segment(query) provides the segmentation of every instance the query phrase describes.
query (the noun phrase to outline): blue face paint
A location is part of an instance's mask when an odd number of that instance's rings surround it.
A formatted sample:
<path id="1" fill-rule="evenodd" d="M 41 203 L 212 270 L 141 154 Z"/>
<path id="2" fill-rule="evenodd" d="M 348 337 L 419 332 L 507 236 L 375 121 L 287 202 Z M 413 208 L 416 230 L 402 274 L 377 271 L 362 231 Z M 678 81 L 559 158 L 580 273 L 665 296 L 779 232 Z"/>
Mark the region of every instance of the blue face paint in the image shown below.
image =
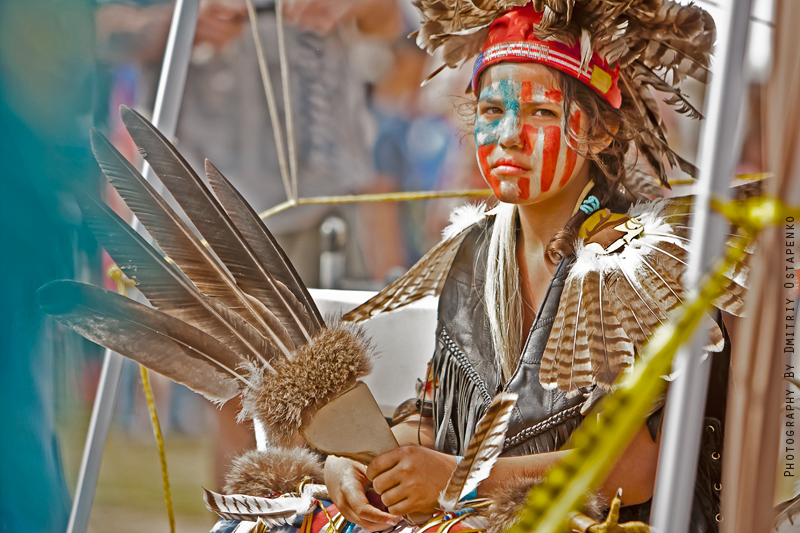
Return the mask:
<path id="1" fill-rule="evenodd" d="M 496 115 L 495 119 L 483 116 L 479 112 L 476 118 L 475 133 L 476 146 L 480 146 L 499 143 L 501 138 L 520 134 L 521 125 L 520 106 L 522 83 L 505 80 L 499 80 L 481 90 L 480 101 L 491 100 L 497 103 L 502 110 L 502 115 Z"/>

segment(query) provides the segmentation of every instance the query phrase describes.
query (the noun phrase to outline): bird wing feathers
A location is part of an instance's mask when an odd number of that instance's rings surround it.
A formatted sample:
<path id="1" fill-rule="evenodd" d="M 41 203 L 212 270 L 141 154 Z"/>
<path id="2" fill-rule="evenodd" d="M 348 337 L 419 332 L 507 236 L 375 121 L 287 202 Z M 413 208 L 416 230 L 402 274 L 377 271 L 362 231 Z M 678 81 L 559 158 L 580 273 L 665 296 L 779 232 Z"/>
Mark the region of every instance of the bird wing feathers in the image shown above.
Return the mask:
<path id="1" fill-rule="evenodd" d="M 483 205 L 467 205 L 455 210 L 451 216 L 451 226 L 444 230 L 444 239 L 427 253 L 403 275 L 366 302 L 343 316 L 341 320 L 359 323 L 377 315 L 395 310 L 428 296 L 439 296 L 453 261 L 464 239 L 472 225 L 483 219 L 487 214 Z"/>
<path id="2" fill-rule="evenodd" d="M 655 329 L 663 323 L 669 322 L 672 314 L 682 303 L 683 289 L 680 283 L 687 259 L 690 199 L 676 198 L 635 205 L 628 213 L 643 226 L 640 232 L 628 237 L 629 241 L 613 252 L 599 252 L 597 234 L 587 238 L 586 233 L 576 246 L 576 258 L 564 287 L 550 337 L 544 351 L 540 371 L 540 381 L 545 388 L 557 388 L 571 395 L 579 393 L 579 388 L 597 386 L 607 391 L 621 373 L 632 370 L 635 359 Z M 741 315 L 744 307 L 746 264 L 741 262 L 727 273 L 728 282 L 723 293 L 715 302 L 717 308 L 737 316 Z M 711 321 L 707 351 L 720 351 L 723 346 L 723 334 L 716 322 Z M 613 244 L 607 240 L 602 243 L 610 248 Z"/>
<path id="3" fill-rule="evenodd" d="M 243 198 L 213 165 L 207 164 L 210 183 L 219 196 L 218 200 L 167 139 L 151 124 L 133 110 L 122 106 L 121 118 L 145 157 L 188 218 L 183 220 L 141 175 L 97 130 L 91 133 L 92 148 L 101 169 L 157 243 L 158 250 L 95 196 L 78 192 L 76 196 L 88 226 L 121 270 L 131 278 L 153 308 L 123 299 L 113 293 L 81 284 L 49 285 L 42 289 L 43 307 L 64 324 L 91 339 L 184 384 L 214 400 L 228 400 L 247 379 L 239 374 L 243 365 L 252 362 L 272 372 L 275 358 L 289 361 L 324 325 L 318 310 L 281 248 Z"/>

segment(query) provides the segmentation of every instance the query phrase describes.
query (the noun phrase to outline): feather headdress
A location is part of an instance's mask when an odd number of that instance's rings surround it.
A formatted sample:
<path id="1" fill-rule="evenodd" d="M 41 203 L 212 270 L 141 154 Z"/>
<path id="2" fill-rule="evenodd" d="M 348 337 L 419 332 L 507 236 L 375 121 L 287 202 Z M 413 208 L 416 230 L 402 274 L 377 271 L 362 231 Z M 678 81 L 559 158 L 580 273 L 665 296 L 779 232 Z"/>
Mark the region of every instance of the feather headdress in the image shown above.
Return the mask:
<path id="1" fill-rule="evenodd" d="M 479 75 L 482 57 L 493 23 L 513 10 L 528 10 L 537 12 L 529 39 L 543 45 L 541 54 L 528 51 L 529 60 L 555 66 L 548 58 L 548 45 L 562 52 L 562 47 L 574 47 L 580 69 L 570 73 L 602 93 L 592 78 L 592 63 L 603 76 L 606 92 L 613 82 L 608 76 L 614 75 L 613 84 L 621 97 L 619 105 L 612 103 L 633 124 L 639 125 L 634 143 L 661 180 L 666 185 L 666 175 L 663 159 L 694 176 L 695 168 L 672 151 L 667 144 L 666 131 L 652 89 L 666 94 L 665 102 L 681 113 L 697 118 L 702 116 L 678 87 L 688 77 L 705 83 L 709 72 L 711 50 L 715 36 L 715 25 L 710 15 L 696 5 L 683 5 L 671 0 L 413 0 L 422 17 L 422 26 L 416 35 L 417 45 L 431 53 L 440 48 L 446 66 L 454 67 L 462 65 L 480 53 L 475 72 Z"/>

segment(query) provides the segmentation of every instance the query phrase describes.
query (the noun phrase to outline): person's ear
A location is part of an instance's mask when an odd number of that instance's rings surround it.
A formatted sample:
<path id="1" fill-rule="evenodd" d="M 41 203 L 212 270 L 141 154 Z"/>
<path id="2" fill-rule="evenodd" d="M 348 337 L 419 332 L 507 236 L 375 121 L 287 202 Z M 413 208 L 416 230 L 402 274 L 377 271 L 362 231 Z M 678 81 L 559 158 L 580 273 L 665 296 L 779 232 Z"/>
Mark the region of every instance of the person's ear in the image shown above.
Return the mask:
<path id="1" fill-rule="evenodd" d="M 614 140 L 620 128 L 620 124 L 615 121 L 614 122 L 606 124 L 604 129 L 602 129 L 593 137 L 589 147 L 590 154 L 600 154 L 610 146 Z"/>

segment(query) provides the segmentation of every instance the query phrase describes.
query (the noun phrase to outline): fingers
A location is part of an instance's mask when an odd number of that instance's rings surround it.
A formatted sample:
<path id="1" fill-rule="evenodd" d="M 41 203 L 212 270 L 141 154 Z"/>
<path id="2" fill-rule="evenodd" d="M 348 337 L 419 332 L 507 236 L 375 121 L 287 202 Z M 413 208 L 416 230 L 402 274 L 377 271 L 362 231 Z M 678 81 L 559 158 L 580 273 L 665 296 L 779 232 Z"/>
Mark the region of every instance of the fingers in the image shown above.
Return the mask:
<path id="1" fill-rule="evenodd" d="M 418 510 L 414 506 L 417 502 L 412 500 L 405 491 L 398 486 L 388 490 L 381 494 L 381 500 L 391 514 L 395 516 L 402 516 L 412 511 Z"/>
<path id="2" fill-rule="evenodd" d="M 359 525 L 369 531 L 376 531 L 383 530 L 395 525 L 398 521 L 398 517 L 382 511 L 371 505 L 367 499 L 361 487 L 356 488 L 352 487 L 343 487 L 343 501 L 341 506 L 337 506 L 346 519 Z"/>
<path id="3" fill-rule="evenodd" d="M 381 454 L 371 461 L 366 473 L 368 479 L 374 482 L 377 477 L 395 467 L 403 458 L 408 449 L 404 447 L 401 447 Z"/>

